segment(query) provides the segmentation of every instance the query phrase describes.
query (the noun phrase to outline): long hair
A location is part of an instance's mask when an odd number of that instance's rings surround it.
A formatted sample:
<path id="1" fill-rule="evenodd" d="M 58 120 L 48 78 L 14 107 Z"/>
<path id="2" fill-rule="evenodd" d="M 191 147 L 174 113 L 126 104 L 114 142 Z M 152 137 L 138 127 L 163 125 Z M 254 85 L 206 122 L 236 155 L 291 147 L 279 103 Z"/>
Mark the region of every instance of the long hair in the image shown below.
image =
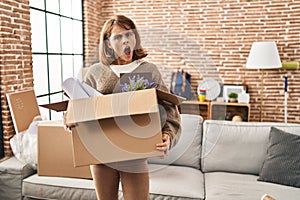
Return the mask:
<path id="1" fill-rule="evenodd" d="M 121 27 L 127 30 L 131 30 L 134 32 L 136 41 L 136 45 L 133 51 L 133 61 L 136 60 L 143 58 L 147 56 L 147 54 L 143 48 L 142 49 L 141 43 L 140 36 L 133 21 L 127 17 L 123 15 L 116 15 L 116 16 L 111 19 L 110 19 L 105 22 L 101 32 L 100 38 L 99 51 L 99 61 L 105 65 L 109 65 L 115 61 L 116 59 L 114 53 L 112 49 L 108 47 L 108 42 L 110 35 L 111 37 L 111 32 L 114 24 L 116 24 Z"/>

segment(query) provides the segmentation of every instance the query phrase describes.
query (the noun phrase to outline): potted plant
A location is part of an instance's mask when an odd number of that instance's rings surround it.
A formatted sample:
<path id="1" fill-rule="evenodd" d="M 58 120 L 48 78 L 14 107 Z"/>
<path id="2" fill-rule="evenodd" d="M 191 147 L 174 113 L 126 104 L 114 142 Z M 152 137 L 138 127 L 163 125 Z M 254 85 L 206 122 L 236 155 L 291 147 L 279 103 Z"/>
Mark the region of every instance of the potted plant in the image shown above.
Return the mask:
<path id="1" fill-rule="evenodd" d="M 229 101 L 232 102 L 237 102 L 238 94 L 233 92 L 231 92 L 230 94 L 229 92 L 228 98 L 229 96 Z"/>

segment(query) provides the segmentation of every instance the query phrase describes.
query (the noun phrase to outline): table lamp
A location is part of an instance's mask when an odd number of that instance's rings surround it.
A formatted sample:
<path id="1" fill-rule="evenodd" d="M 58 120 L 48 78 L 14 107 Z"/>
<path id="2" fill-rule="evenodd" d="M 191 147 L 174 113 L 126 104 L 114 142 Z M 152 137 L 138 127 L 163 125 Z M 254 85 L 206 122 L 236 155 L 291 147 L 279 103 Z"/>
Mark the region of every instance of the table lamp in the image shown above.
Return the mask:
<path id="1" fill-rule="evenodd" d="M 264 70 L 266 69 L 270 69 L 281 68 L 282 65 L 281 62 L 277 48 L 276 44 L 273 40 L 269 42 L 255 42 L 253 43 L 247 60 L 246 67 L 246 68 L 255 69 L 260 69 L 262 73 L 261 81 L 260 102 L 260 121 L 262 121 L 262 107 L 263 97 L 264 77 Z"/>

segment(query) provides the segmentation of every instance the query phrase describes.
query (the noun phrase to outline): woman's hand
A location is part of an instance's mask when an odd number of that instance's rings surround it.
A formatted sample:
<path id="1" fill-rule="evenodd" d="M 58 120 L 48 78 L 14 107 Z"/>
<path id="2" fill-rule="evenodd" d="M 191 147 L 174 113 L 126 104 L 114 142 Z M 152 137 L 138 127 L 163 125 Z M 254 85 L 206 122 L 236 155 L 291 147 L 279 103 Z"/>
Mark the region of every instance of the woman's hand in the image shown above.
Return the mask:
<path id="1" fill-rule="evenodd" d="M 65 129 L 69 131 L 71 131 L 72 128 L 77 126 L 77 124 L 69 123 L 70 124 L 65 124 Z"/>
<path id="2" fill-rule="evenodd" d="M 162 141 L 164 142 L 156 144 L 156 149 L 160 151 L 163 151 L 164 152 L 164 156 L 167 156 L 169 151 L 170 145 L 170 136 L 167 134 L 163 133 L 162 136 Z"/>
<path id="3" fill-rule="evenodd" d="M 66 112 L 64 115 L 64 120 L 65 130 L 70 131 L 72 130 L 70 129 L 74 127 L 77 126 L 77 124 L 71 123 L 66 123 Z"/>

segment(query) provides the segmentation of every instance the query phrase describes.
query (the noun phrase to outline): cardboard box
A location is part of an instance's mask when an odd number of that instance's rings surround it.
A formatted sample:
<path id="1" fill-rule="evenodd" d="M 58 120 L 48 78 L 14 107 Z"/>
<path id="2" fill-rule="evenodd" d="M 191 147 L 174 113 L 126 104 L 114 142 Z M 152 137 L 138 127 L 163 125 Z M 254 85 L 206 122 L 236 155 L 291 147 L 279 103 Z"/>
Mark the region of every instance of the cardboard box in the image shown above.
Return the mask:
<path id="1" fill-rule="evenodd" d="M 28 129 L 30 125 L 34 118 L 35 117 L 40 115 L 40 113 L 36 97 L 34 91 L 35 90 L 25 90 L 27 91 L 22 91 L 6 94 L 7 98 L 9 107 L 11 113 L 12 119 L 16 133 L 19 133 L 24 131 Z"/>
<path id="2" fill-rule="evenodd" d="M 184 99 L 180 97 L 155 89 L 147 89 L 132 92 L 120 93 L 106 95 L 88 98 L 74 100 L 70 100 L 68 103 L 66 118 L 67 123 L 77 123 L 76 127 L 72 129 L 73 154 L 75 166 L 81 166 L 93 164 L 109 163 L 112 162 L 159 156 L 164 153 L 155 149 L 156 144 L 161 142 L 161 127 L 158 98 L 177 105 L 181 103 Z M 55 110 L 61 110 L 61 106 L 67 103 L 63 102 L 60 104 L 55 104 L 44 106 Z"/>
<path id="3" fill-rule="evenodd" d="M 38 175 L 43 176 L 54 176 L 63 177 L 82 178 L 86 178 L 90 179 L 92 178 L 89 166 L 78 167 L 74 167 L 73 158 L 71 133 L 65 130 L 64 126 L 63 121 L 46 121 L 48 122 L 43 122 L 38 125 L 38 165 L 37 167 Z"/>
<path id="4" fill-rule="evenodd" d="M 91 178 L 90 170 L 88 166 L 75 168 L 73 162 L 72 137 L 69 131 L 65 131 L 64 126 L 62 121 L 45 121 L 38 125 L 37 149 L 38 153 L 37 158 L 38 162 L 37 167 L 38 171 L 38 175 L 66 177 L 87 178 Z M 7 94 L 7 98 L 13 121 L 16 132 L 20 133 L 27 130 L 33 119 L 40 114 L 34 90 L 28 90 L 26 91 L 21 91 Z M 66 105 L 67 101 L 63 103 Z M 65 106 L 62 110 L 67 108 Z"/>

